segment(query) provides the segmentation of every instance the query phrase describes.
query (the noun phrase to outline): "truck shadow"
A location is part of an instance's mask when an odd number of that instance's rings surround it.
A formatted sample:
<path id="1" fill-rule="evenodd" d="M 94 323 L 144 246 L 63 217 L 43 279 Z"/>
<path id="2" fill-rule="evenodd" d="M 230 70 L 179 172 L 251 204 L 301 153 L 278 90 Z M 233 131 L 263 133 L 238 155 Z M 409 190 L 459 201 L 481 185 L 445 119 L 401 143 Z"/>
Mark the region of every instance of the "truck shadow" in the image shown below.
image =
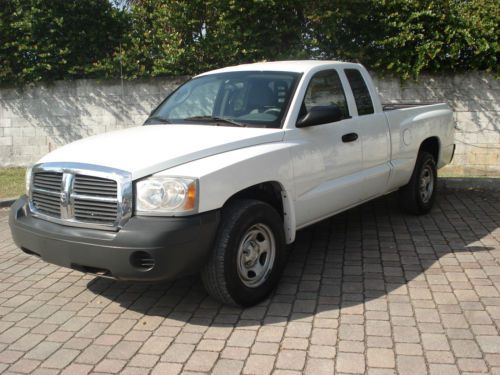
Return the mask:
<path id="1" fill-rule="evenodd" d="M 488 236 L 500 226 L 500 193 L 471 191 L 441 191 L 431 214 L 418 217 L 402 214 L 398 208 L 393 194 L 373 201 L 300 231 L 290 253 L 290 257 L 278 287 L 268 299 L 257 306 L 245 309 L 223 306 L 206 294 L 198 277 L 189 277 L 171 283 L 149 284 L 120 282 L 97 278 L 89 282 L 88 289 L 114 306 L 114 310 L 129 310 L 145 316 L 145 325 L 148 317 L 158 316 L 170 320 L 173 325 L 226 326 L 256 326 L 312 318 L 338 318 L 340 313 L 361 313 L 365 310 L 387 310 L 388 300 L 408 302 L 408 286 L 424 288 L 449 283 L 445 271 L 463 273 L 466 268 L 479 260 L 483 264 L 500 265 L 488 251 L 495 250 L 495 240 Z M 460 289 L 467 289 L 468 279 L 464 277 Z"/>

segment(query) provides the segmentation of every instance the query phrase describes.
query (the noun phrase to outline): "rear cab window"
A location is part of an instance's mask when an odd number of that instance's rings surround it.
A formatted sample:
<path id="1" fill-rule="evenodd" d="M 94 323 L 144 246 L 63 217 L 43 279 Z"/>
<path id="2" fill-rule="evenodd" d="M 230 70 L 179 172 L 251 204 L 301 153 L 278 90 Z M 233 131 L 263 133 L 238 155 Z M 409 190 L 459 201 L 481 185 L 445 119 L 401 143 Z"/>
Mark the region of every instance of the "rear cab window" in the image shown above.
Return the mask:
<path id="1" fill-rule="evenodd" d="M 365 81 L 362 76 L 361 72 L 356 69 L 345 69 L 344 71 L 352 91 L 355 101 L 359 117 L 360 116 L 366 115 L 374 113 L 374 108 L 371 96 Z"/>

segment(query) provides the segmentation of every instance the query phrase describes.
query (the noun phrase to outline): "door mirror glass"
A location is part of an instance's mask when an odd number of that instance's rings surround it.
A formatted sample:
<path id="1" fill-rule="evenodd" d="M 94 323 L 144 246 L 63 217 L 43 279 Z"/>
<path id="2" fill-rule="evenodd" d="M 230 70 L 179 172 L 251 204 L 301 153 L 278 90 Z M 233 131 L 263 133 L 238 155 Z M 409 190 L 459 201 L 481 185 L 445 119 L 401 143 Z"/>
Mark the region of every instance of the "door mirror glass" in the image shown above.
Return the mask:
<path id="1" fill-rule="evenodd" d="M 340 108 L 334 104 L 328 105 L 311 107 L 308 112 L 303 116 L 299 118 L 296 124 L 296 128 L 301 128 L 340 121 L 343 117 Z"/>

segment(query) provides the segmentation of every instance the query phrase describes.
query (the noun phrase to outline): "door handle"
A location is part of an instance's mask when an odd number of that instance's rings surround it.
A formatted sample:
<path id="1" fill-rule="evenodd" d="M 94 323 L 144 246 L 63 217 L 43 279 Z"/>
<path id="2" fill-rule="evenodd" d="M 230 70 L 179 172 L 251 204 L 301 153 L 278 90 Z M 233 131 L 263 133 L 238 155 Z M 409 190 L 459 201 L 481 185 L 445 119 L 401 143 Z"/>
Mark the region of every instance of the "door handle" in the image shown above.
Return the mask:
<path id="1" fill-rule="evenodd" d="M 358 138 L 358 134 L 356 133 L 349 133 L 342 136 L 342 140 L 344 143 L 356 141 Z"/>

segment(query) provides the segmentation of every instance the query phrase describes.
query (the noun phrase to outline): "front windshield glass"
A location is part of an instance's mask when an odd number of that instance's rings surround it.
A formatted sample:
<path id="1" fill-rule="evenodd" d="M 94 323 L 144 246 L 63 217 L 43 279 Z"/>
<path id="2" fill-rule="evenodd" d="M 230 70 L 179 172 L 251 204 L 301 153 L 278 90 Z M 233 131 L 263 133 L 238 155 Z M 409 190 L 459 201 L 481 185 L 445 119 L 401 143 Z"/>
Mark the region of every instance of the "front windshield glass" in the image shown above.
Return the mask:
<path id="1" fill-rule="evenodd" d="M 202 123 L 210 125 L 262 127 L 279 128 L 286 112 L 299 74 L 290 72 L 273 72 L 241 71 L 239 72 L 219 73 L 207 75 L 192 79 L 180 87 L 163 102 L 151 115 L 146 124 L 170 123 L 181 124 L 198 124 Z"/>

